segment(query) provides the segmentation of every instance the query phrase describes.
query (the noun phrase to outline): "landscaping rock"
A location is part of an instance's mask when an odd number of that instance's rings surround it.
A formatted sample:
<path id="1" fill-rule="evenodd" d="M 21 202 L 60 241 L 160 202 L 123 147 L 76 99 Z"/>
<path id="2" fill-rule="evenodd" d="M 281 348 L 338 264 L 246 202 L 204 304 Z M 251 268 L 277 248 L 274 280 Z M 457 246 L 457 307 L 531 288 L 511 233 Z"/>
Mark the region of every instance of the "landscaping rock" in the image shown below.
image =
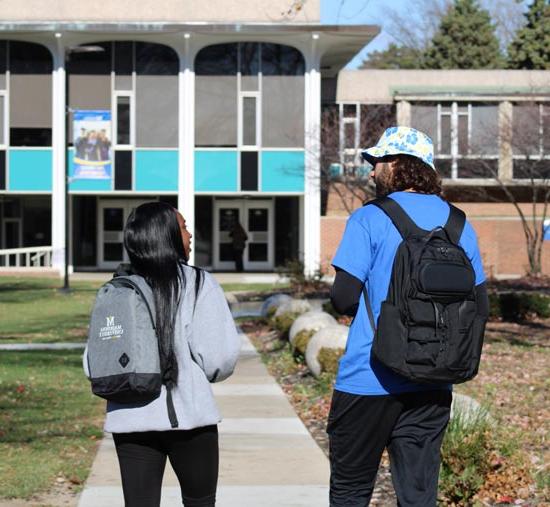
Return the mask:
<path id="1" fill-rule="evenodd" d="M 294 314 L 304 314 L 312 309 L 311 304 L 307 300 L 301 299 L 292 299 L 279 305 L 275 313 L 276 317 L 289 313 Z"/>
<path id="2" fill-rule="evenodd" d="M 272 315 L 277 310 L 279 306 L 286 302 L 293 300 L 289 295 L 285 294 L 275 294 L 268 297 L 263 303 L 261 308 L 260 313 L 262 317 L 267 317 Z"/>
<path id="3" fill-rule="evenodd" d="M 289 332 L 289 338 L 292 345 L 294 345 L 294 340 L 297 334 L 304 330 L 311 331 L 317 331 L 330 325 L 336 325 L 337 323 L 333 316 L 327 313 L 313 310 L 314 311 L 309 311 L 299 316 L 292 325 Z"/>
<path id="4" fill-rule="evenodd" d="M 479 418 L 490 417 L 480 404 L 475 399 L 463 394 L 453 393 L 453 397 L 450 417 L 452 418 L 458 413 L 466 423 L 475 423 Z"/>
<path id="5" fill-rule="evenodd" d="M 337 324 L 325 327 L 316 332 L 309 342 L 306 351 L 305 355 L 307 366 L 315 377 L 318 377 L 321 373 L 322 368 L 318 360 L 318 356 L 321 349 L 345 349 L 348 335 L 349 328 L 346 326 Z"/>

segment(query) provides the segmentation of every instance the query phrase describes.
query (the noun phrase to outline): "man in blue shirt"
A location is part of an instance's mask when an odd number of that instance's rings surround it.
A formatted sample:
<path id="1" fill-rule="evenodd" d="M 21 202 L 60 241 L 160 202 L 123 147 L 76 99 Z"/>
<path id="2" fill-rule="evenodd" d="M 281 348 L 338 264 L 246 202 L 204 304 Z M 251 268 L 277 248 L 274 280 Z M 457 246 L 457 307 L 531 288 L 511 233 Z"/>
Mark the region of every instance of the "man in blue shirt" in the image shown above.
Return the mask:
<path id="1" fill-rule="evenodd" d="M 358 209 L 350 216 L 341 242 L 332 263 L 337 273 L 330 298 L 337 311 L 355 317 L 350 327 L 346 351 L 340 362 L 327 429 L 330 439 L 331 478 L 330 507 L 351 506 L 363 507 L 369 504 L 383 450 L 388 449 L 394 486 L 400 506 L 428 507 L 436 505 L 441 442 L 449 419 L 452 394 L 450 385 L 434 385 L 415 383 L 391 371 L 371 357 L 373 333 L 361 292 L 365 285 L 376 323 L 382 302 L 386 299 L 395 255 L 402 238 L 390 219 L 380 208 L 371 205 Z M 433 145 L 429 137 L 415 129 L 404 127 L 392 127 L 385 132 L 376 146 L 363 151 L 363 157 L 374 166 L 371 175 L 376 185 L 376 196 L 394 199 L 420 228 L 428 230 L 445 225 L 451 210 L 442 197 L 441 180 L 434 166 Z M 489 310 L 483 270 L 475 232 L 467 221 L 459 241 L 474 269 L 478 311 L 485 315 Z"/>

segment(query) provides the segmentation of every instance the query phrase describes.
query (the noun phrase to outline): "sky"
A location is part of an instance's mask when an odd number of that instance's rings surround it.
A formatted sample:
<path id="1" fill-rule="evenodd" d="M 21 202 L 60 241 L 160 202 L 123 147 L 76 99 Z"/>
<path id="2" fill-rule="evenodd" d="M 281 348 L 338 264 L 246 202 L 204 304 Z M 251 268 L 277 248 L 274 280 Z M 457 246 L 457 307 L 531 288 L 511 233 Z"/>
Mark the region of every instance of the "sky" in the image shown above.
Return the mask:
<path id="1" fill-rule="evenodd" d="M 328 24 L 374 24 L 382 27 L 386 18 L 385 13 L 385 6 L 391 4 L 392 8 L 399 9 L 405 9 L 407 5 L 407 0 L 321 0 L 321 23 Z M 371 51 L 385 49 L 392 40 L 391 37 L 382 31 L 373 41 L 363 48 L 353 60 L 348 64 L 347 68 L 357 68 L 362 62 L 366 56 Z"/>

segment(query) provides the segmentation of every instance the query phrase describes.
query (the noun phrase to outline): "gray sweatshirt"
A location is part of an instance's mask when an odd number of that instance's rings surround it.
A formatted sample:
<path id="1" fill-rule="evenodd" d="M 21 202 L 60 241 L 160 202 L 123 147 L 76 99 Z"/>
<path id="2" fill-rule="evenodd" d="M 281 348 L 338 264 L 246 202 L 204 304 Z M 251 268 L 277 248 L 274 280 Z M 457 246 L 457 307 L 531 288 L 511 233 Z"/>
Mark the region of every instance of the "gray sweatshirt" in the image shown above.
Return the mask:
<path id="1" fill-rule="evenodd" d="M 173 391 L 173 401 L 179 425 L 178 429 L 190 429 L 219 423 L 221 419 L 212 391 L 210 383 L 224 380 L 232 374 L 238 357 L 241 343 L 231 314 L 222 289 L 209 272 L 204 272 L 204 283 L 198 297 L 193 315 L 195 271 L 191 268 L 184 266 L 186 285 L 176 320 L 175 329 L 175 349 L 179 370 L 178 381 Z M 107 405 L 107 411 L 104 430 L 113 433 L 171 430 L 166 401 L 166 390 L 163 385 L 161 395 L 153 401 L 146 404 L 122 404 L 109 401 Z M 83 363 L 88 376 L 86 350 Z"/>

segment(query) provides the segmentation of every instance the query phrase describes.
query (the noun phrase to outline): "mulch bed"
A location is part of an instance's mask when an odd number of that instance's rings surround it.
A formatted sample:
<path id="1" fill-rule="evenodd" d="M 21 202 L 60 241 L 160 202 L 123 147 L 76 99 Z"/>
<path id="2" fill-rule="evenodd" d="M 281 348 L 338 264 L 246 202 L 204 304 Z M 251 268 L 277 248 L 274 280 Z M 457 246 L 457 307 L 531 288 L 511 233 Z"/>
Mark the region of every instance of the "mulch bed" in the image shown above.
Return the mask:
<path id="1" fill-rule="evenodd" d="M 505 424 L 520 442 L 532 465 L 531 473 L 547 474 L 550 455 L 548 440 L 550 425 L 550 405 L 548 401 L 548 370 L 550 355 L 550 318 L 528 323 L 489 322 L 480 371 L 473 381 L 456 387 L 456 392 L 467 394 L 488 405 L 498 422 Z M 325 429 L 331 396 L 330 392 L 312 397 L 317 383 L 303 363 L 282 367 L 276 362 L 277 348 L 284 345 L 266 323 L 256 318 L 240 322 L 244 332 L 248 334 L 259 351 L 263 353 L 271 374 L 277 379 L 300 417 L 320 447 L 328 456 L 328 441 Z M 371 506 L 396 506 L 387 457 L 385 455 L 380 469 L 375 492 Z M 550 505 L 550 491 L 543 484 L 531 499 L 521 505 Z"/>

